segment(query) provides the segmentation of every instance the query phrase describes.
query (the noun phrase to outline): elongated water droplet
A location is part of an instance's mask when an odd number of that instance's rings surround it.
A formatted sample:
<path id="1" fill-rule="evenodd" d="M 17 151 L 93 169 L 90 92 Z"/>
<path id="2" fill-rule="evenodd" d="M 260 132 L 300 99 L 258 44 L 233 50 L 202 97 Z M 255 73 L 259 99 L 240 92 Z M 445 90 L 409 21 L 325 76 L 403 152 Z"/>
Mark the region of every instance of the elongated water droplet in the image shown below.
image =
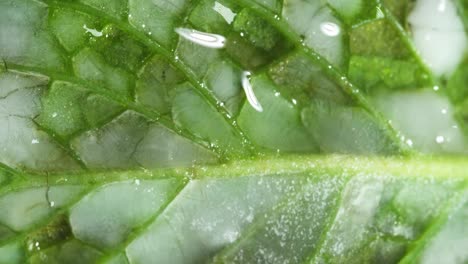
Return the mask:
<path id="1" fill-rule="evenodd" d="M 336 24 L 332 22 L 322 22 L 320 26 L 321 31 L 326 35 L 331 37 L 335 37 L 339 35 L 341 30 L 340 31 L 340 27 Z"/>
<path id="2" fill-rule="evenodd" d="M 247 100 L 254 109 L 259 112 L 263 112 L 263 108 L 254 93 L 253 89 L 251 85 L 250 80 L 251 73 L 245 70 L 242 74 L 242 86 L 245 92 Z"/>
<path id="3" fill-rule="evenodd" d="M 177 33 L 182 37 L 192 42 L 205 47 L 210 48 L 219 49 L 224 48 L 226 40 L 224 36 L 219 35 L 210 33 L 203 32 L 191 29 L 183 28 L 176 28 L 175 31 Z"/>

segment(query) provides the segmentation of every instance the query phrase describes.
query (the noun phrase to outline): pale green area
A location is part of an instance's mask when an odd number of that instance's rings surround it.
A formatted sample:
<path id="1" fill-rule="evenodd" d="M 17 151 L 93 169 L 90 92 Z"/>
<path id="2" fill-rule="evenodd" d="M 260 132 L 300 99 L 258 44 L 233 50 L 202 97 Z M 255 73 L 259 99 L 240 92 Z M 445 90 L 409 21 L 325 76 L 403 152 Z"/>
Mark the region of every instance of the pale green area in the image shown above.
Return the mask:
<path id="1" fill-rule="evenodd" d="M 17 0 L 0 2 L 0 264 L 31 263 L 333 263 L 464 263 L 468 261 L 466 193 L 468 189 L 467 126 L 466 57 L 453 75 L 439 80 L 426 65 L 411 41 L 407 16 L 412 7 L 409 1 L 399 1 L 225 0 L 176 1 L 154 0 Z M 221 34 L 226 38 L 225 48 L 215 50 L 195 43 L 174 32 L 177 27 Z M 248 82 L 264 111 L 256 111 L 246 98 L 243 84 Z M 463 22 L 467 6 L 458 1 Z M 251 72 L 251 78 L 242 80 L 244 70 Z"/>

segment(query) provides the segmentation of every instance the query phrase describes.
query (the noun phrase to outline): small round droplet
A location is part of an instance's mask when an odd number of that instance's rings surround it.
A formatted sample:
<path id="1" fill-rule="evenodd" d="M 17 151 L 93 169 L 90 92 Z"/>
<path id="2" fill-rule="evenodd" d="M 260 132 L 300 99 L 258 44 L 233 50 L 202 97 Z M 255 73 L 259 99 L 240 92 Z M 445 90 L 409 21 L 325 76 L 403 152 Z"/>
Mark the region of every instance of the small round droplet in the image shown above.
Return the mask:
<path id="1" fill-rule="evenodd" d="M 442 136 L 437 136 L 436 139 L 436 143 L 441 144 L 445 142 L 445 138 Z"/>
<path id="2" fill-rule="evenodd" d="M 406 142 L 406 144 L 410 147 L 414 146 L 413 145 L 413 141 L 411 139 L 407 139 Z"/>

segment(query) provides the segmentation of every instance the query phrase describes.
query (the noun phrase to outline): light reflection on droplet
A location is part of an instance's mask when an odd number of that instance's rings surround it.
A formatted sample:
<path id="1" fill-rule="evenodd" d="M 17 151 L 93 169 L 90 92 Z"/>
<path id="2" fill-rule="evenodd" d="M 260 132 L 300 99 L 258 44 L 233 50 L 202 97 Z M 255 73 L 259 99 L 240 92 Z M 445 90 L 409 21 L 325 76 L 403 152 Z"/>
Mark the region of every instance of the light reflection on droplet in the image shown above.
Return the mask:
<path id="1" fill-rule="evenodd" d="M 439 86 L 434 86 L 433 89 L 434 91 L 438 91 L 439 90 Z"/>
<path id="2" fill-rule="evenodd" d="M 242 86 L 245 92 L 247 99 L 250 104 L 255 110 L 259 112 L 263 112 L 263 108 L 254 93 L 253 89 L 251 85 L 250 80 L 251 73 L 245 70 L 242 74 Z"/>
<path id="3" fill-rule="evenodd" d="M 446 2 L 448 1 L 445 0 L 441 0 L 441 2 L 440 0 L 437 8 L 439 12 L 445 12 L 447 4 Z"/>
<path id="4" fill-rule="evenodd" d="M 436 138 L 436 142 L 439 144 L 441 144 L 445 142 L 445 138 L 442 136 L 437 136 Z"/>
<path id="5" fill-rule="evenodd" d="M 175 31 L 177 33 L 182 37 L 192 42 L 205 47 L 209 48 L 220 49 L 225 47 L 225 44 L 226 40 L 223 36 L 215 34 L 203 32 L 191 29 L 183 28 L 176 28 Z"/>
<path id="6" fill-rule="evenodd" d="M 321 31 L 326 35 L 331 37 L 335 37 L 339 35 L 341 30 L 340 31 L 340 27 L 336 24 L 332 22 L 322 22 L 320 26 Z"/>
<path id="7" fill-rule="evenodd" d="M 411 147 L 413 146 L 413 141 L 411 139 L 407 139 L 409 140 L 406 140 L 406 144 Z"/>

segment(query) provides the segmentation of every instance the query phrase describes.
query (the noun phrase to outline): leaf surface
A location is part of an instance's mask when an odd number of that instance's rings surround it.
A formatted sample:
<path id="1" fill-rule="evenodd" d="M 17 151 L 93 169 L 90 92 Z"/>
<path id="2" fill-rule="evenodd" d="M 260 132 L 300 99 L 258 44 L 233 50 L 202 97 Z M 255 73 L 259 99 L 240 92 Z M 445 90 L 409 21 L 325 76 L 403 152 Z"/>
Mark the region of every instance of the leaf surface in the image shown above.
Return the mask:
<path id="1" fill-rule="evenodd" d="M 458 44 L 466 40 L 466 3 L 456 0 L 450 7 L 459 23 L 446 33 L 427 28 L 413 12 L 421 7 L 404 1 L 386 1 L 222 0 L 127 0 L 20 0 L 0 2 L 0 172 L 0 263 L 383 263 L 465 263 L 468 259 L 468 171 L 468 105 L 466 52 L 453 59 L 452 72 L 440 74 L 419 44 L 418 33 L 429 30 L 433 37 L 455 35 Z M 178 35 L 176 29 L 191 29 L 224 36 L 225 47 L 214 50 Z M 248 102 L 253 93 L 263 111 Z"/>

